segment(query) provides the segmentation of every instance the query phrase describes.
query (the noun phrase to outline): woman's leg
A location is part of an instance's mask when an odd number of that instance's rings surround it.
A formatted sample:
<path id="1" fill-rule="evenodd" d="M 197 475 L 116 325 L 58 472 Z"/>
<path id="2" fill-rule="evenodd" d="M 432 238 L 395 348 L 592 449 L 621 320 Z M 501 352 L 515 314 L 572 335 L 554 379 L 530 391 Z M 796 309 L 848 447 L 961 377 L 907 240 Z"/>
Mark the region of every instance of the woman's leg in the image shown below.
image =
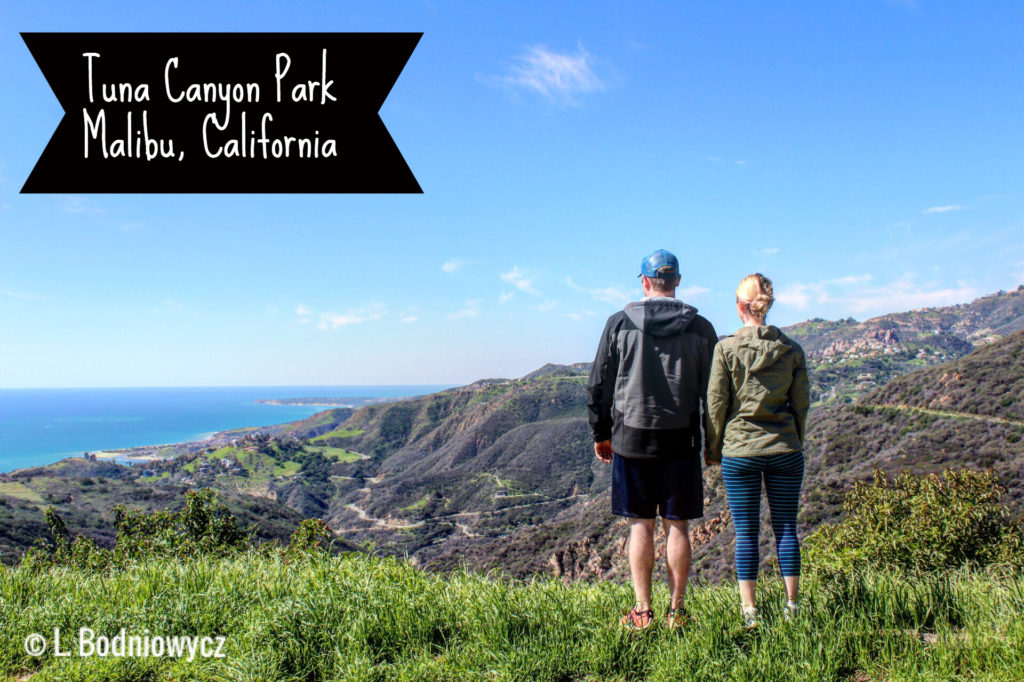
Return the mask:
<path id="1" fill-rule="evenodd" d="M 802 452 L 783 455 L 775 455 L 768 458 L 764 475 L 765 485 L 771 516 L 771 521 L 776 540 L 779 563 L 784 580 L 788 599 L 795 602 L 797 598 L 801 562 L 799 540 L 797 534 L 796 519 L 804 469 L 804 458 Z"/>
<path id="2" fill-rule="evenodd" d="M 754 607 L 754 592 L 759 564 L 758 544 L 760 528 L 760 504 L 762 475 L 760 457 L 722 457 L 722 474 L 727 493 L 727 500 L 735 531 L 735 566 L 740 589 L 742 603 L 744 607 Z"/>

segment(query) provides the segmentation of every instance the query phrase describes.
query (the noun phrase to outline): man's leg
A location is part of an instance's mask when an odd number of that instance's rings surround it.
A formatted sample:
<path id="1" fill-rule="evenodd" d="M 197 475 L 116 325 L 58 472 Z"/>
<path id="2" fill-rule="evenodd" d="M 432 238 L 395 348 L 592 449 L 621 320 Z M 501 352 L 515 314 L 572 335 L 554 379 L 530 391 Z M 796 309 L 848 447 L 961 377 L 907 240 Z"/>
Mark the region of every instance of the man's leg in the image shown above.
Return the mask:
<path id="1" fill-rule="evenodd" d="M 691 562 L 691 548 L 687 520 L 675 520 L 663 519 L 667 528 L 666 551 L 666 560 L 668 571 L 669 587 L 671 596 L 670 608 L 674 609 L 682 604 L 687 585 Z"/>
<path id="2" fill-rule="evenodd" d="M 640 611 L 645 611 L 651 609 L 651 580 L 654 563 L 654 533 L 655 519 L 632 519 L 630 527 L 629 548 L 629 560 L 636 601 L 636 608 Z"/>

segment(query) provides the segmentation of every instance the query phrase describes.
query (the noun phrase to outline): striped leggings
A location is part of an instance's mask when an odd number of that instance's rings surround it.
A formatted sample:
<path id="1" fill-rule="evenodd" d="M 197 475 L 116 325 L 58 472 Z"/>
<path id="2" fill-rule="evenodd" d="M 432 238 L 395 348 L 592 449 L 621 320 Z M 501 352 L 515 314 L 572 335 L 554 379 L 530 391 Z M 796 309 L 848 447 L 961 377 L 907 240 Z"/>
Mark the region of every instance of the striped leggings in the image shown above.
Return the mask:
<path id="1" fill-rule="evenodd" d="M 797 510 L 804 470 L 803 452 L 787 454 L 743 457 L 723 457 L 721 467 L 728 503 L 736 534 L 735 561 L 738 580 L 756 580 L 759 564 L 760 505 L 762 478 L 766 490 L 782 576 L 800 576 L 800 553 L 796 527 Z"/>

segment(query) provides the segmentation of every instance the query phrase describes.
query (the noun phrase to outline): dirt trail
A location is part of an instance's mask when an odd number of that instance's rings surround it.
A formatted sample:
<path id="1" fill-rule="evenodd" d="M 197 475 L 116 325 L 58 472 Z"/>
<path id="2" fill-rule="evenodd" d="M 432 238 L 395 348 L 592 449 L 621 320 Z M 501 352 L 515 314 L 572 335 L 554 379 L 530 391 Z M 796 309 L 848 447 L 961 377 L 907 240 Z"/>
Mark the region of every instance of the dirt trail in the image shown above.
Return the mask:
<path id="1" fill-rule="evenodd" d="M 475 537 L 464 523 L 453 522 L 452 519 L 461 518 L 488 516 L 511 510 L 553 504 L 581 498 L 590 498 L 589 494 L 580 493 L 563 497 L 505 507 L 495 510 L 487 510 L 464 512 L 459 512 L 432 517 L 413 522 L 386 518 L 372 517 L 362 508 L 354 504 L 346 504 L 345 508 L 357 514 L 360 520 L 371 523 L 375 526 L 392 530 L 418 528 L 430 522 L 440 522 L 451 523 L 456 526 L 469 537 Z"/>
<path id="2" fill-rule="evenodd" d="M 1024 421 L 1020 421 L 997 417 L 960 412 L 945 411 L 919 407 L 902 404 L 877 404 L 873 405 L 864 405 L 869 409 L 879 410 L 886 409 L 894 409 L 902 411 L 918 412 L 948 418 L 960 418 L 1004 424 L 1015 426 L 1024 426 Z"/>

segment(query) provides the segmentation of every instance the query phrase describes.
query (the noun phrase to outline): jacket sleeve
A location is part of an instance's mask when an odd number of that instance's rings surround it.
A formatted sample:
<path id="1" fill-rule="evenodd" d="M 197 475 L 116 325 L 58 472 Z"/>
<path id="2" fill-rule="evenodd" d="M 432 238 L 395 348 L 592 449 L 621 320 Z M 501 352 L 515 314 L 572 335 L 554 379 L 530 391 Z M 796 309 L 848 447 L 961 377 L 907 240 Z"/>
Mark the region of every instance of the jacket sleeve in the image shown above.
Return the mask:
<path id="1" fill-rule="evenodd" d="M 793 379 L 788 394 L 789 408 L 794 417 L 797 433 L 802 444 L 804 440 L 807 416 L 810 405 L 810 391 L 808 374 L 805 355 L 801 349 L 798 354 Z"/>
<path id="2" fill-rule="evenodd" d="M 731 396 L 731 379 L 724 355 L 722 345 L 716 345 L 713 355 L 707 393 L 706 429 L 708 444 L 708 460 L 714 462 L 720 462 L 722 458 L 723 439 Z"/>
<path id="3" fill-rule="evenodd" d="M 717 334 L 710 322 L 706 321 L 701 335 L 708 341 L 705 351 L 700 359 L 700 380 L 699 395 L 702 402 L 701 407 L 706 418 L 709 412 L 708 394 L 709 384 L 715 350 L 718 342 Z M 710 452 L 710 434 L 705 425 L 704 433 L 705 439 L 704 447 Z"/>
<path id="4" fill-rule="evenodd" d="M 610 440 L 612 433 L 612 407 L 619 360 L 612 317 L 606 322 L 591 371 L 587 388 L 587 402 L 588 416 L 595 442 Z"/>

